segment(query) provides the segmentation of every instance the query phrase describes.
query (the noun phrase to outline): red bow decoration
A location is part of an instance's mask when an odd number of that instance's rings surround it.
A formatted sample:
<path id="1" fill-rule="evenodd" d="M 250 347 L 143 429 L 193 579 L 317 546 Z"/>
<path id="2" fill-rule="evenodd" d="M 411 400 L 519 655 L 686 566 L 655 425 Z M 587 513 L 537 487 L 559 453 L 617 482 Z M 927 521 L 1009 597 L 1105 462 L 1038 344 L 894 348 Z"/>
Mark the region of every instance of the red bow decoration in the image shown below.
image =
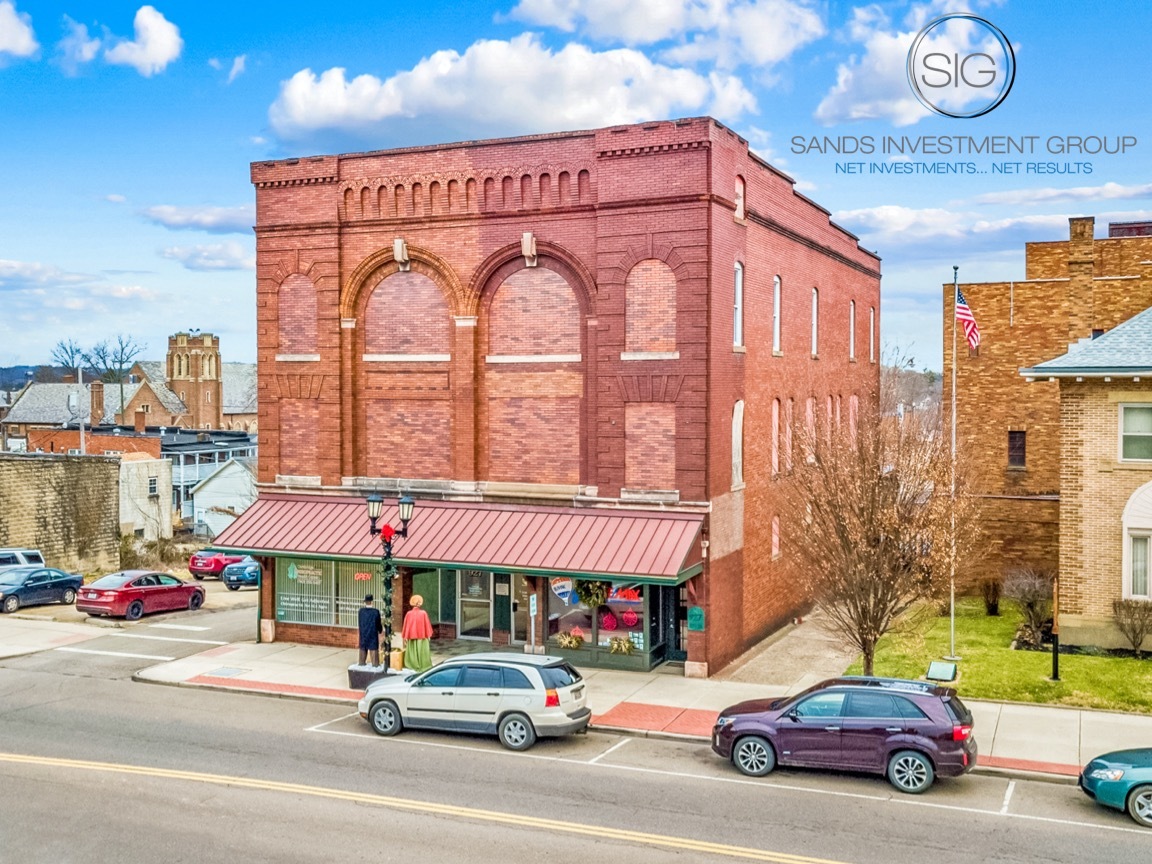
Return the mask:
<path id="1" fill-rule="evenodd" d="M 384 541 L 391 541 L 394 537 L 396 533 L 395 529 L 390 524 L 386 524 L 381 528 L 380 533 Z"/>

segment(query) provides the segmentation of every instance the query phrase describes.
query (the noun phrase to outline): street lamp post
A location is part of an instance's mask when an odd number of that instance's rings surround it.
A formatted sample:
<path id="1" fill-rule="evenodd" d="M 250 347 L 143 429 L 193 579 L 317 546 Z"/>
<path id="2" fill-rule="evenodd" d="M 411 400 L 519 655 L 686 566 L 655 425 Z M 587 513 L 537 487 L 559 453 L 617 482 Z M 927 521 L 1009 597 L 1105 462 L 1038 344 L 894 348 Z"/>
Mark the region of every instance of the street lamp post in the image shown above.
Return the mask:
<path id="1" fill-rule="evenodd" d="M 1060 681 L 1059 670 L 1059 578 L 1057 573 L 1053 578 L 1053 624 L 1051 633 L 1052 653 L 1052 681 L 1056 682 Z"/>
<path id="2" fill-rule="evenodd" d="M 386 522 L 381 526 L 376 525 L 382 515 L 384 502 L 382 497 L 377 493 L 373 493 L 366 498 L 367 515 L 370 521 L 370 534 L 381 537 L 383 574 L 383 639 L 385 655 L 385 666 L 390 668 L 392 646 L 393 586 L 396 570 L 392 557 L 393 540 L 397 537 L 406 538 L 408 534 L 408 524 L 413 515 L 415 504 L 414 499 L 406 495 L 399 499 L 398 506 L 401 528 L 396 529 Z"/>

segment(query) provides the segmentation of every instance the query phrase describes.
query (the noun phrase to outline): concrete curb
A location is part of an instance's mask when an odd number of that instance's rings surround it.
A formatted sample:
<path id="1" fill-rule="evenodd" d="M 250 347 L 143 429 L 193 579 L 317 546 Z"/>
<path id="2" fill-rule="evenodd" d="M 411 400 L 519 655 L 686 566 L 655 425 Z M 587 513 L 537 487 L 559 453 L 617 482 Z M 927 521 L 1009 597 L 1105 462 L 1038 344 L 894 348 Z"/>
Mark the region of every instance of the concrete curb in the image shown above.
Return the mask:
<path id="1" fill-rule="evenodd" d="M 232 687 L 210 684 L 191 683 L 184 681 L 167 681 L 145 677 L 137 673 L 130 676 L 133 682 L 173 687 L 267 697 L 279 699 L 293 699 L 302 701 L 340 705 L 346 706 L 350 705 L 355 706 L 355 702 L 351 700 L 297 693 L 286 693 L 274 691 L 250 689 L 241 687 Z"/>

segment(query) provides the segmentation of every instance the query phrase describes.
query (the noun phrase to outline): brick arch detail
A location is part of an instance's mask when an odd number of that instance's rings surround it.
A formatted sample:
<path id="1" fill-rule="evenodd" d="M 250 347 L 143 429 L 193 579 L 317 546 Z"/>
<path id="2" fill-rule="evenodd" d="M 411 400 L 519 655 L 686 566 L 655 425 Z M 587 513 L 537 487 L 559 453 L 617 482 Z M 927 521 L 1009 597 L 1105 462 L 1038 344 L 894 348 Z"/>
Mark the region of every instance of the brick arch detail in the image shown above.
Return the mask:
<path id="1" fill-rule="evenodd" d="M 353 270 L 341 291 L 340 314 L 342 318 L 361 318 L 372 290 L 387 277 L 401 271 L 390 248 L 384 248 L 370 255 Z M 444 294 L 447 302 L 449 314 L 455 316 L 473 314 L 462 310 L 468 307 L 466 291 L 453 268 L 446 260 L 428 250 L 419 247 L 409 246 L 410 271 L 425 275 L 433 281 Z"/>
<path id="2" fill-rule="evenodd" d="M 467 310 L 455 314 L 476 316 L 491 303 L 492 296 L 497 288 L 513 273 L 526 268 L 519 242 L 501 248 L 492 253 L 476 270 L 466 292 Z M 537 266 L 557 272 L 573 289 L 583 317 L 595 316 L 596 283 L 591 273 L 579 258 L 559 245 L 537 239 Z"/>

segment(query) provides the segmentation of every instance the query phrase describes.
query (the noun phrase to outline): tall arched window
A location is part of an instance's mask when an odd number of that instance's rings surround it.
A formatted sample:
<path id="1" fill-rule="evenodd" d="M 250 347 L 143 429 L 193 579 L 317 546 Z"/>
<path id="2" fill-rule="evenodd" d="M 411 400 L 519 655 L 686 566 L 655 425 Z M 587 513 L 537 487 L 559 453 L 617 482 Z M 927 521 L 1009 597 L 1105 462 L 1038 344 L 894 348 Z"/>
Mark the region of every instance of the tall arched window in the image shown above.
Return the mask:
<path id="1" fill-rule="evenodd" d="M 772 410 L 771 442 L 772 446 L 771 453 L 771 466 L 773 475 L 778 474 L 780 469 L 780 399 L 773 399 Z"/>
<path id="2" fill-rule="evenodd" d="M 734 295 L 733 346 L 743 346 L 744 342 L 743 327 L 744 282 L 744 268 L 741 262 L 736 262 L 734 268 Z"/>
<path id="3" fill-rule="evenodd" d="M 815 397 L 810 396 L 806 401 L 805 432 L 805 454 L 807 462 L 812 462 L 815 457 L 816 427 L 816 402 Z"/>
<path id="4" fill-rule="evenodd" d="M 811 352 L 814 357 L 818 352 L 818 325 L 819 303 L 819 293 L 817 288 L 813 288 L 812 295 L 811 328 Z"/>
<path id="5" fill-rule="evenodd" d="M 779 557 L 781 553 L 780 540 L 780 521 L 778 516 L 774 516 L 771 525 L 771 546 L 773 558 Z"/>
<path id="6" fill-rule="evenodd" d="M 735 218 L 740 219 L 745 219 L 745 202 L 746 186 L 744 178 L 738 174 L 735 179 L 734 201 L 735 205 L 734 214 Z"/>
<path id="7" fill-rule="evenodd" d="M 794 399 L 790 397 L 786 404 L 784 420 L 784 462 L 786 471 L 791 472 L 793 465 L 793 443 Z"/>
<path id="8" fill-rule="evenodd" d="M 851 299 L 849 313 L 849 359 L 854 361 L 855 359 L 856 306 L 855 301 Z"/>
<path id="9" fill-rule="evenodd" d="M 781 352 L 781 301 L 782 285 L 780 276 L 776 275 L 774 280 L 773 299 L 773 352 Z"/>
<path id="10" fill-rule="evenodd" d="M 870 306 L 869 311 L 869 363 L 875 363 L 875 308 Z"/>
<path id="11" fill-rule="evenodd" d="M 731 443 L 732 457 L 732 484 L 733 488 L 743 485 L 742 462 L 744 402 L 740 400 L 735 403 L 732 418 L 732 439 Z"/>

